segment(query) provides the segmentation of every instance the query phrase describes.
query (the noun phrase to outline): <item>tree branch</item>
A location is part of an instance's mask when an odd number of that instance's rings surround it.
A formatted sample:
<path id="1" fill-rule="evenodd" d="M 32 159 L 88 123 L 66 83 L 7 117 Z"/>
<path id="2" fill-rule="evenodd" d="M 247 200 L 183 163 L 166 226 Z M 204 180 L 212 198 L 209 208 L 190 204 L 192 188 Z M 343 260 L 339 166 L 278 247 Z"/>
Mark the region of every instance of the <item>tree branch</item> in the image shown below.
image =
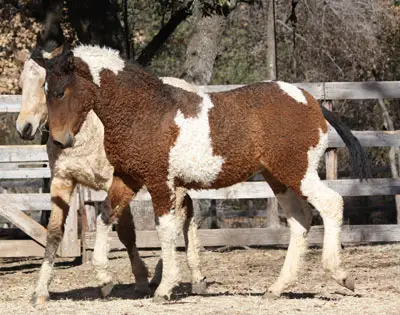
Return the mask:
<path id="1" fill-rule="evenodd" d="M 188 16 L 192 14 L 191 5 L 194 1 L 189 1 L 186 6 L 178 10 L 174 13 L 166 24 L 160 30 L 150 42 L 143 50 L 137 60 L 138 63 L 144 66 L 149 64 L 154 56 L 160 48 L 169 37 L 175 30 Z"/>

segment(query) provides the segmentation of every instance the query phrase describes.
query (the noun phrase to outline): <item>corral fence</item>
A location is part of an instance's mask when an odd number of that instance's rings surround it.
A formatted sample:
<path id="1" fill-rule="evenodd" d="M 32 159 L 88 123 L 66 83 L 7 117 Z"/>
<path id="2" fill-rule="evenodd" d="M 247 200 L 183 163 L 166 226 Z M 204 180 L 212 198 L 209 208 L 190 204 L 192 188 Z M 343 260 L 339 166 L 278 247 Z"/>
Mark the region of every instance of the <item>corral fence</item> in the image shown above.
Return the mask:
<path id="1" fill-rule="evenodd" d="M 0 194 L 0 215 L 30 236 L 31 240 L 0 240 L 0 257 L 43 256 L 46 239 L 46 229 L 23 212 L 31 210 L 51 210 L 50 193 L 8 193 Z M 75 191 L 66 225 L 64 238 L 58 253 L 62 257 L 76 257 L 91 251 L 94 245 L 94 203 L 104 200 L 106 193 L 94 191 L 79 186 Z M 305 89 L 329 107 L 332 100 L 346 100 L 387 99 L 400 98 L 400 81 L 387 81 L 385 82 L 348 82 L 300 83 L 296 85 Z M 344 147 L 344 143 L 331 127 L 329 133 L 329 149 L 325 156 L 327 179 L 323 182 L 343 196 L 400 195 L 400 178 L 377 178 L 361 182 L 356 179 L 337 179 L 337 161 L 336 148 Z M 45 145 L 16 145 L 14 146 L 0 146 L 0 180 L 9 179 L 35 179 L 50 178 L 50 172 Z M 199 230 L 202 246 L 239 246 L 262 245 L 284 245 L 289 243 L 289 228 L 275 228 L 208 229 Z M 197 191 L 188 191 L 193 199 L 246 199 L 273 198 L 274 194 L 265 182 L 257 181 L 247 181 L 224 189 Z M 342 243 L 400 242 L 400 225 L 344 225 L 342 229 Z M 393 131 L 355 131 L 354 134 L 364 147 L 400 147 L 400 130 Z M 137 247 L 142 248 L 160 247 L 156 231 L 137 231 Z M 0 113 L 19 112 L 21 96 L 1 95 L 0 100 Z M 322 244 L 323 226 L 312 226 L 309 239 L 311 244 Z M 203 90 L 209 92 L 223 91 L 238 87 L 240 85 L 224 85 L 222 86 L 202 86 Z M 114 231 L 110 236 L 110 249 L 124 248 Z M 85 233 L 78 234 L 78 209 L 82 211 L 84 218 L 83 222 Z M 150 200 L 150 196 L 145 190 L 141 190 L 135 200 Z M 397 209 L 398 224 L 400 221 L 400 210 Z M 182 236 L 178 241 L 179 246 L 183 245 Z"/>

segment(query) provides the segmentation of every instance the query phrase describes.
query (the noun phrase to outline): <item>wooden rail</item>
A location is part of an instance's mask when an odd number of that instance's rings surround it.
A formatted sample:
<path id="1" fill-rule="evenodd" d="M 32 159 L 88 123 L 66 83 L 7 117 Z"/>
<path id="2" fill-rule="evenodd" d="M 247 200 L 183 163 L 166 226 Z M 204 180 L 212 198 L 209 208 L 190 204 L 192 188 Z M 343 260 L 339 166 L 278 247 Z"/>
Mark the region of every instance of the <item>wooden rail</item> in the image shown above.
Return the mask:
<path id="1" fill-rule="evenodd" d="M 0 194 L 0 215 L 5 217 L 31 236 L 33 240 L 0 240 L 0 257 L 35 256 L 42 256 L 46 230 L 24 214 L 26 210 L 51 210 L 50 194 L 32 193 L 30 194 Z M 50 176 L 46 147 L 39 145 L 25 145 L 21 146 L 0 146 L 0 179 L 20 179 L 49 178 Z M 400 81 L 391 82 L 347 82 L 303 83 L 295 84 L 308 91 L 319 100 L 358 99 L 377 99 L 400 98 Z M 366 182 L 349 179 L 337 179 L 337 157 L 334 149 L 345 145 L 334 130 L 329 129 L 329 147 L 333 149 L 326 155 L 327 177 L 326 184 L 344 196 L 395 195 L 400 194 L 400 180 L 387 178 L 383 179 L 372 179 Z M 287 244 L 289 235 L 287 229 L 257 229 L 241 229 L 239 234 L 236 229 L 200 230 L 200 238 L 204 246 L 212 246 L 229 245 L 233 246 Z M 274 196 L 267 183 L 254 181 L 238 184 L 224 189 L 189 192 L 193 199 L 237 199 L 270 198 Z M 106 197 L 104 192 L 89 191 L 85 189 L 74 195 L 74 199 L 66 227 L 66 233 L 59 254 L 65 256 L 75 256 L 80 255 L 81 240 L 77 237 L 77 210 L 79 206 L 79 198 L 91 201 L 101 201 Z M 342 242 L 346 243 L 400 241 L 400 225 L 376 226 L 343 226 Z M 377 147 L 400 146 L 400 130 L 394 131 L 354 131 L 353 133 L 364 147 Z M 14 113 L 20 111 L 21 96 L 0 95 L 0 113 Z M 159 247 L 159 242 L 155 231 L 138 231 L 138 247 Z M 321 244 L 323 227 L 313 227 L 310 234 L 310 243 Z M 224 91 L 239 87 L 239 85 L 225 85 L 223 86 L 201 86 L 203 90 L 209 92 Z M 93 247 L 94 233 L 88 233 L 84 241 L 89 250 Z M 114 232 L 111 236 L 111 248 L 123 248 Z M 146 190 L 140 190 L 136 200 L 151 200 Z M 1 204 L 11 205 L 6 209 L 2 209 Z M 180 238 L 180 247 L 183 244 Z"/>
<path id="2" fill-rule="evenodd" d="M 199 229 L 199 235 L 202 246 L 252 246 L 285 245 L 289 244 L 290 232 L 288 228 L 241 228 L 239 233 L 237 229 Z M 342 227 L 341 242 L 345 244 L 387 242 L 400 242 L 400 225 L 345 225 Z M 156 231 L 136 231 L 137 248 L 157 248 L 161 246 Z M 313 226 L 310 231 L 309 236 L 309 244 L 314 245 L 318 245 L 322 244 L 324 230 L 323 226 Z M 110 234 L 110 248 L 115 249 L 126 249 L 119 240 L 116 231 Z M 87 248 L 91 250 L 94 249 L 95 233 L 88 233 L 87 238 Z M 183 235 L 179 235 L 177 243 L 179 247 L 184 247 Z"/>

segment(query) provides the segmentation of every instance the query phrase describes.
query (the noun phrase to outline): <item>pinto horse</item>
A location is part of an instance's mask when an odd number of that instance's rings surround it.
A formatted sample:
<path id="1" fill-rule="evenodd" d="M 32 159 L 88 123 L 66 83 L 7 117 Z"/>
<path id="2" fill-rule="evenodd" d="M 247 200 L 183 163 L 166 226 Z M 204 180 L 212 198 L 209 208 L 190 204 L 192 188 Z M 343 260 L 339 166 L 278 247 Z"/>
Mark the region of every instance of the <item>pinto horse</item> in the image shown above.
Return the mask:
<path id="1" fill-rule="evenodd" d="M 81 46 L 73 51 L 65 48 L 61 55 L 46 62 L 47 77 L 45 87 L 50 125 L 50 136 L 52 141 L 65 148 L 71 146 L 87 115 L 93 109 L 104 125 L 104 146 L 108 159 L 117 173 L 125 175 L 127 187 L 136 192 L 143 184 L 147 187 L 152 199 L 162 251 L 164 267 L 161 282 L 155 293 L 155 300 L 169 299 L 173 288 L 179 282 L 175 253 L 177 226 L 174 214 L 175 187 L 183 187 L 190 189 L 215 189 L 229 186 L 247 179 L 254 174 L 260 172 L 271 187 L 287 216 L 291 234 L 288 252 L 280 275 L 264 296 L 279 296 L 296 278 L 301 258 L 305 253 L 307 236 L 311 223 L 310 203 L 319 211 L 324 221 L 325 229 L 322 265 L 341 286 L 354 290 L 354 280 L 340 264 L 340 230 L 342 222 L 343 198 L 323 183 L 317 173 L 318 164 L 328 145 L 328 126 L 318 102 L 306 91 L 284 82 L 257 83 L 226 92 L 212 93 L 190 92 L 164 84 L 161 80 L 137 66 L 125 62 L 113 50 L 92 46 Z M 358 142 L 343 125 L 335 122 L 334 126 L 353 152 L 361 175 L 366 175 L 366 167 L 362 162 L 364 154 Z M 332 115 L 325 113 L 328 120 L 334 120 Z"/>
<path id="2" fill-rule="evenodd" d="M 87 115 L 80 131 L 76 135 L 75 146 L 64 150 L 54 145 L 52 141 L 47 142 L 47 148 L 52 176 L 51 191 L 52 210 L 48 230 L 47 241 L 44 259 L 34 293 L 33 300 L 34 304 L 42 304 L 48 300 L 49 296 L 48 288 L 50 281 L 55 254 L 63 235 L 63 228 L 68 212 L 71 194 L 77 183 L 99 190 L 109 190 L 108 197 L 101 207 L 102 213 L 97 217 L 96 239 L 93 258 L 99 284 L 103 297 L 107 296 L 112 288 L 112 277 L 108 271 L 108 234 L 113 222 L 118 220 L 117 231 L 121 242 L 126 246 L 129 256 L 133 273 L 136 280 L 135 291 L 141 294 L 148 294 L 147 268 L 140 257 L 136 245 L 135 230 L 130 209 L 126 207 L 133 196 L 132 191 L 124 188 L 123 179 L 113 175 L 113 168 L 106 158 L 103 141 L 104 135 L 103 126 L 97 116 L 92 112 Z M 43 87 L 45 82 L 46 71 L 33 59 L 36 55 L 49 57 L 55 56 L 60 48 L 57 41 L 46 39 L 46 46 L 42 38 L 38 36 L 38 42 L 32 54 L 33 57 L 26 60 L 20 78 L 20 85 L 22 89 L 22 106 L 16 123 L 17 129 L 23 139 L 32 139 L 37 131 L 47 120 L 47 114 L 46 98 Z M 205 289 L 206 284 L 200 270 L 199 252 L 200 248 L 196 226 L 193 220 L 193 211 L 191 199 L 184 189 L 177 188 L 177 215 L 182 223 L 184 235 L 187 246 L 187 257 L 189 266 L 192 271 L 192 291 L 196 293 L 202 293 Z M 167 84 L 174 85 L 190 91 L 196 91 L 196 87 L 181 79 L 165 77 L 161 79 Z M 158 267 L 151 282 L 157 285 L 161 280 L 161 271 Z"/>

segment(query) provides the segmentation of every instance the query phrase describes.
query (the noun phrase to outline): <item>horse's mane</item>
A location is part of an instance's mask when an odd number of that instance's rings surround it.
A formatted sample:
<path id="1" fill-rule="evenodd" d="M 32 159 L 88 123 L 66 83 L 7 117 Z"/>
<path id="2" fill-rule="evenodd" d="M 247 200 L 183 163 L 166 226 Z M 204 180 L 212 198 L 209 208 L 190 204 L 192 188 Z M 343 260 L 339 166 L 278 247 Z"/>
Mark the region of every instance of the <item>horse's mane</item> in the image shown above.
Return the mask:
<path id="1" fill-rule="evenodd" d="M 135 62 L 124 60 L 119 54 L 117 50 L 107 47 L 101 47 L 97 45 L 79 45 L 72 50 L 75 57 L 78 57 L 88 65 L 93 78 L 94 83 L 99 86 L 100 84 L 100 80 L 99 73 L 104 69 L 108 69 L 116 74 L 120 71 L 128 71 L 132 78 L 131 83 L 133 84 L 139 81 L 146 81 L 147 84 L 156 85 L 158 89 L 163 87 L 162 81 L 148 70 L 144 68 Z"/>

